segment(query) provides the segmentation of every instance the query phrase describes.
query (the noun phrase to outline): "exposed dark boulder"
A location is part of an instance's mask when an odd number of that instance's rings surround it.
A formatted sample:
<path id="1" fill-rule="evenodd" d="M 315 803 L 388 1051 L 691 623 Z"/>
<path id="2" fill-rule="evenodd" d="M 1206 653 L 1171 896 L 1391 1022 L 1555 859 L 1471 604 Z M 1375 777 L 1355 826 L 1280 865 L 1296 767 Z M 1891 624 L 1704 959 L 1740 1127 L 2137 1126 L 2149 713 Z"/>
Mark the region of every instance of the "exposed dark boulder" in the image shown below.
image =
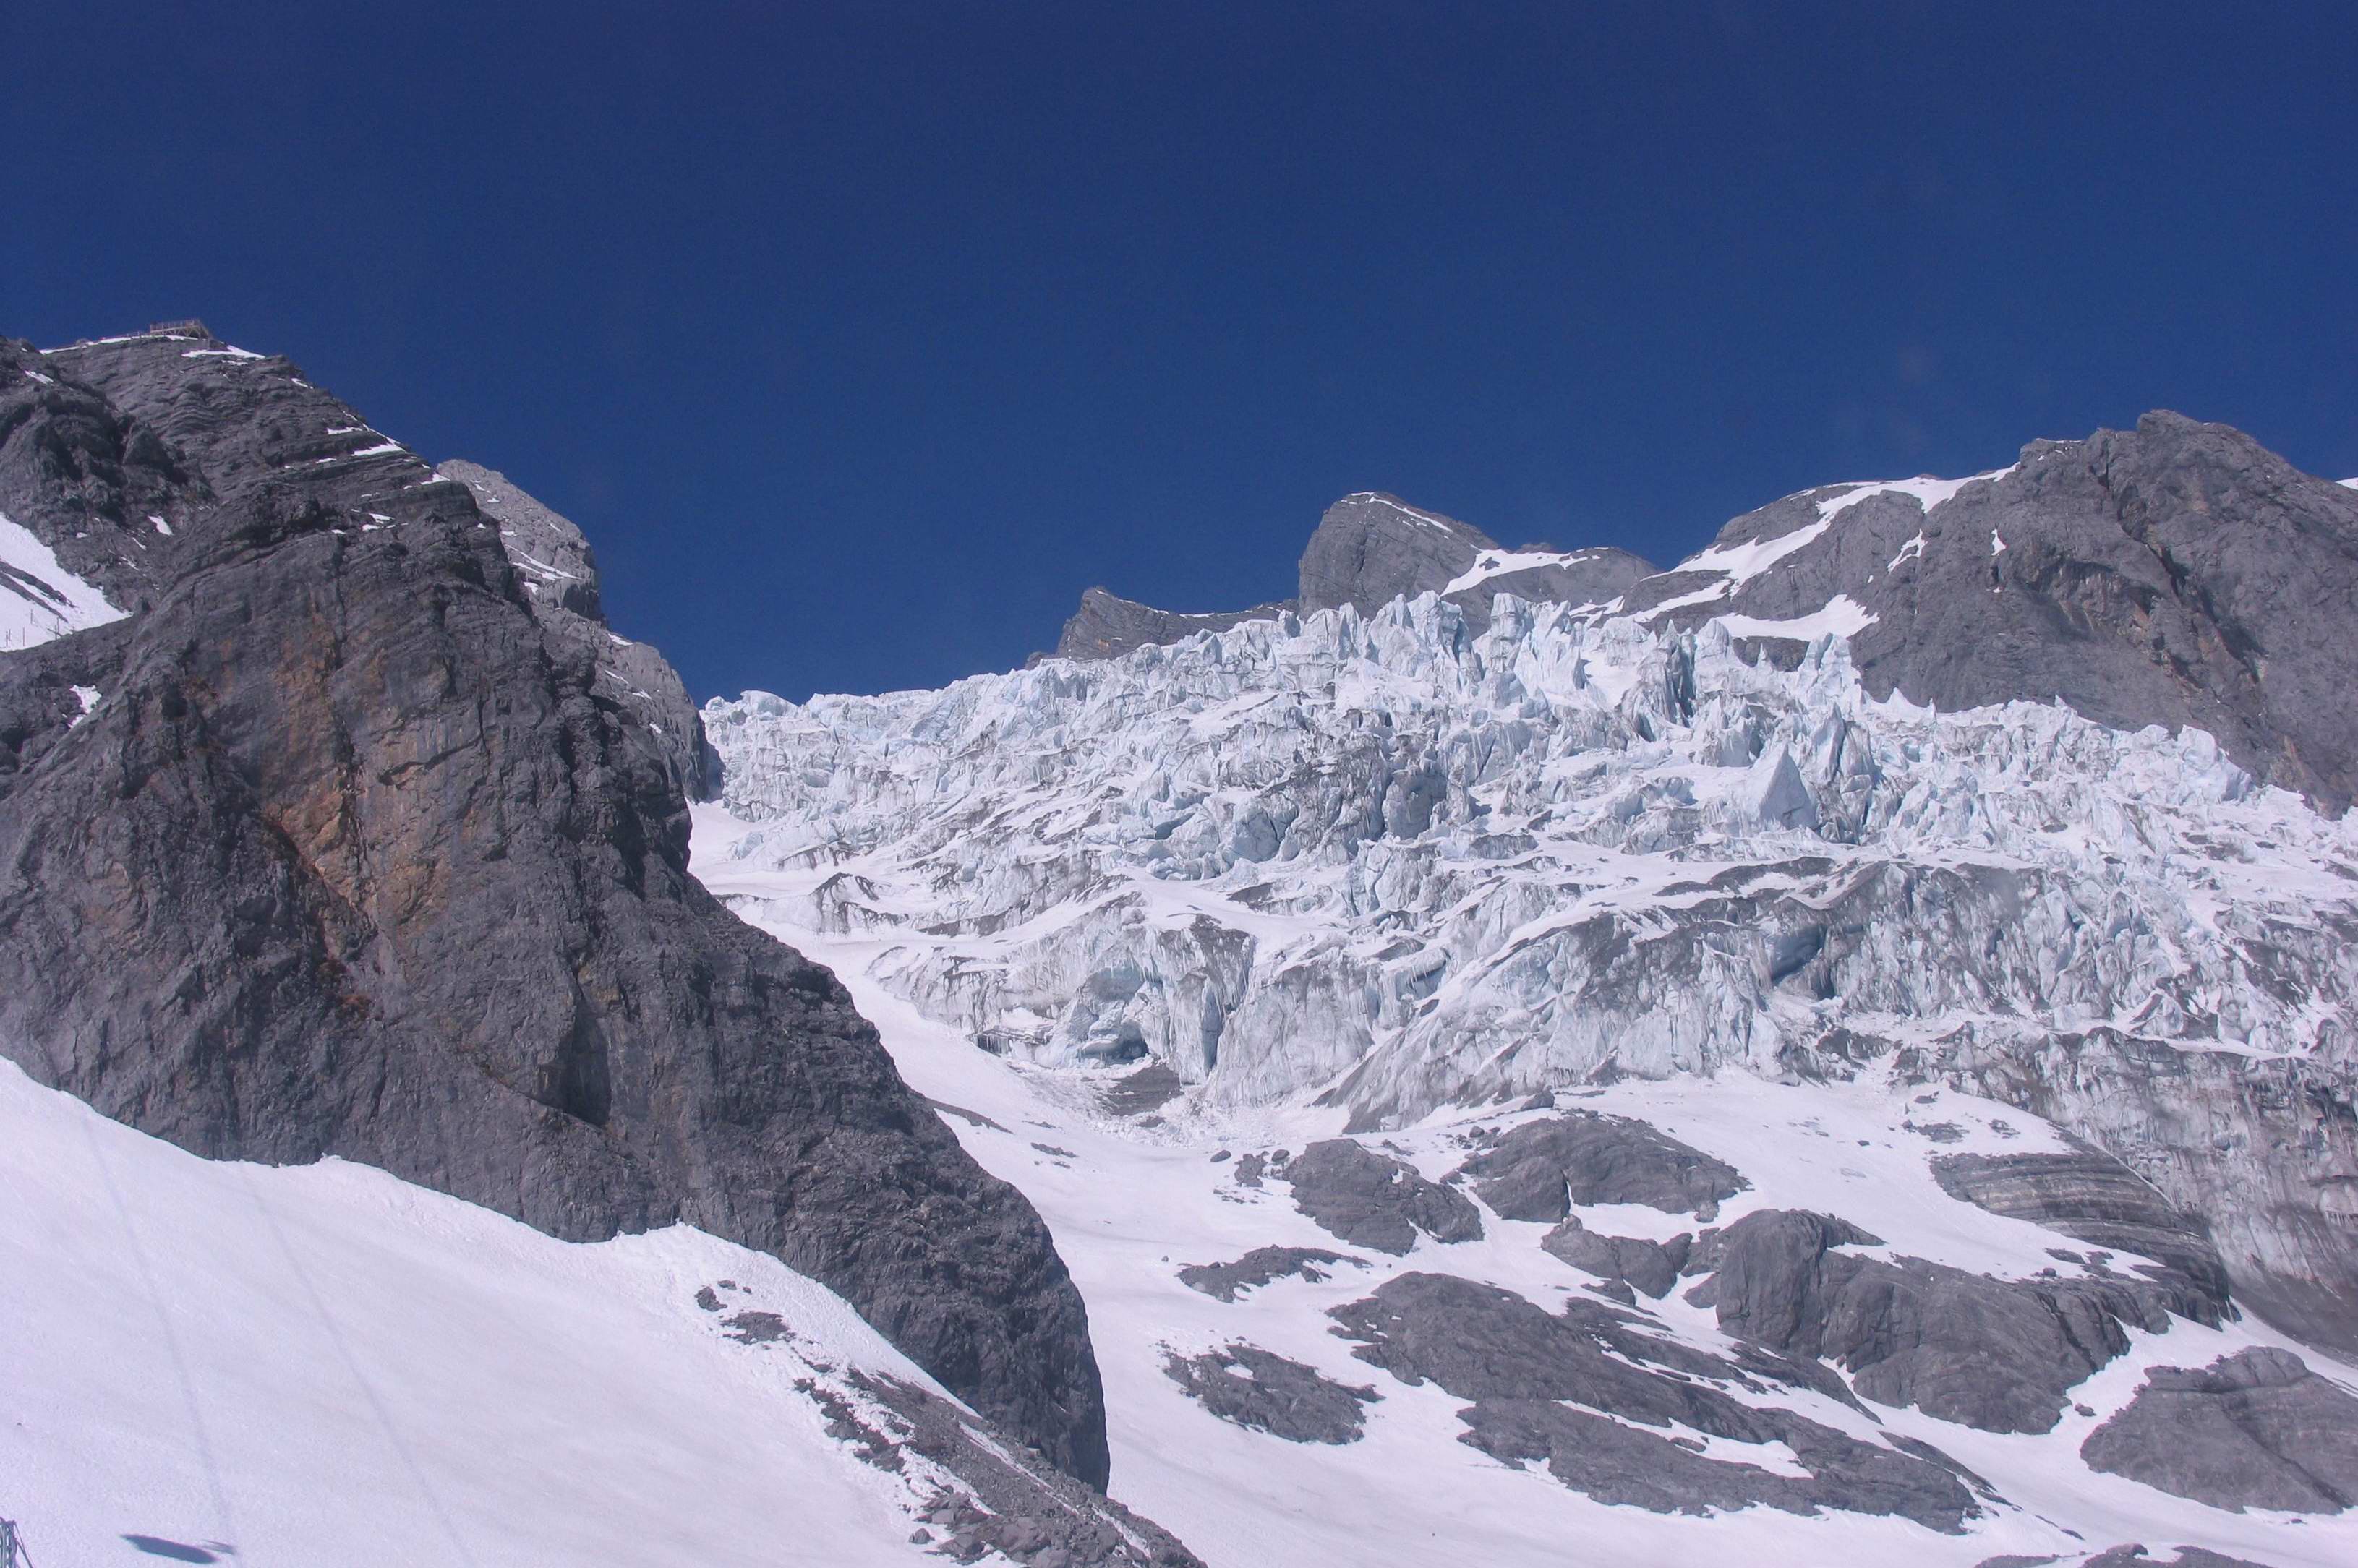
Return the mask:
<path id="1" fill-rule="evenodd" d="M 1341 1384 L 1320 1374 L 1315 1368 L 1246 1344 L 1238 1343 L 1190 1357 L 1166 1355 L 1164 1373 L 1215 1415 L 1228 1422 L 1293 1442 L 1341 1444 L 1357 1441 L 1364 1433 L 1364 1406 L 1381 1398 L 1372 1388 Z"/>
<path id="2" fill-rule="evenodd" d="M 1186 1085 L 1171 1068 L 1160 1062 L 1152 1062 L 1106 1085 L 1102 1092 L 1104 1108 L 1108 1115 L 1125 1118 L 1149 1116 L 1185 1093 Z"/>
<path id="3" fill-rule="evenodd" d="M 1588 1231 L 1577 1217 L 1568 1217 L 1541 1240 L 1542 1248 L 1567 1263 L 1608 1281 L 1621 1281 L 1637 1292 L 1657 1299 L 1665 1296 L 1675 1284 L 1691 1251 L 1692 1238 L 1682 1233 L 1666 1244 Z"/>
<path id="4" fill-rule="evenodd" d="M 1475 1180 L 1476 1194 L 1504 1218 L 1547 1222 L 1562 1221 L 1574 1205 L 1636 1203 L 1671 1213 L 1697 1213 L 1746 1189 L 1745 1178 L 1724 1162 L 1668 1137 L 1643 1121 L 1585 1111 L 1574 1111 L 1515 1128 L 1460 1169 Z"/>
<path id="5" fill-rule="evenodd" d="M 2200 1369 L 2156 1367 L 2129 1403 L 2090 1434 L 2080 1451 L 2088 1465 L 2215 1507 L 2238 1511 L 2250 1508 L 2336 1513 L 2358 1501 L 2358 1396 L 2311 1370 L 2296 1354 L 2274 1348 L 2250 1348 Z"/>
<path id="6" fill-rule="evenodd" d="M 1746 1367 L 1635 1330 L 1623 1314 L 1575 1299 L 1556 1315 L 1508 1291 L 1444 1275 L 1412 1272 L 1333 1313 L 1342 1333 L 1360 1343 L 1354 1355 L 1412 1385 L 1429 1380 L 1473 1404 L 1460 1414 L 1466 1443 L 1504 1460 L 1543 1460 L 1558 1479 L 1600 1501 L 1683 1513 L 1760 1504 L 1804 1515 L 1824 1509 L 1905 1517 L 1937 1530 L 1955 1531 L 1979 1510 L 1960 1470 L 1932 1449 L 1907 1451 L 1865 1443 L 1787 1410 L 1743 1403 L 1704 1379 L 1763 1389 Z M 1674 1435 L 1681 1427 L 1740 1444 L 1783 1444 L 1809 1474 L 1797 1479 L 1753 1464 L 1704 1456 L 1693 1439 Z"/>
<path id="7" fill-rule="evenodd" d="M 1420 1232 L 1444 1244 L 1477 1239 L 1484 1234 L 1478 1212 L 1461 1194 L 1423 1178 L 1407 1164 L 1375 1153 L 1352 1140 L 1339 1139 L 1313 1143 L 1281 1172 L 1291 1184 L 1296 1207 L 1325 1230 L 1348 1242 L 1395 1255 L 1409 1253 Z"/>
<path id="8" fill-rule="evenodd" d="M 1912 1258 L 1866 1258 L 1837 1249 L 1881 1242 L 1840 1219 L 1801 1211 L 1766 1210 L 1748 1215 L 1711 1237 L 1697 1257 L 1712 1272 L 1685 1299 L 1714 1309 L 1722 1331 L 1789 1355 L 1838 1363 L 1861 1396 L 1886 1405 L 1911 1405 L 1939 1418 L 1993 1432 L 2036 1433 L 2052 1430 L 2069 1402 L 2068 1390 L 2127 1348 L 2125 1323 L 2154 1332 L 2166 1330 L 2176 1296 L 2164 1285 L 2119 1276 L 2026 1281 L 1995 1279 Z M 2219 1322 L 2214 1305 L 2204 1321 Z"/>
<path id="9" fill-rule="evenodd" d="M 2167 1562 L 2147 1556 L 2147 1549 L 2141 1544 L 2122 1544 L 2094 1554 L 2069 1559 L 2079 1568 L 2268 1568 L 2264 1564 L 2240 1558 L 2234 1558 L 2192 1546 L 2180 1546 L 2175 1556 Z M 2010 1554 L 1983 1560 L 1975 1568 L 2046 1568 L 2065 1563 L 2067 1559 L 2054 1555 L 2030 1556 Z"/>
<path id="10" fill-rule="evenodd" d="M 1228 1263 L 1186 1266 L 1180 1271 L 1180 1280 L 1189 1287 L 1225 1302 L 1234 1302 L 1246 1290 L 1264 1285 L 1289 1274 L 1315 1283 L 1328 1277 L 1323 1267 L 1347 1263 L 1364 1268 L 1365 1260 L 1348 1255 L 1319 1249 L 1270 1246 L 1253 1249 Z"/>

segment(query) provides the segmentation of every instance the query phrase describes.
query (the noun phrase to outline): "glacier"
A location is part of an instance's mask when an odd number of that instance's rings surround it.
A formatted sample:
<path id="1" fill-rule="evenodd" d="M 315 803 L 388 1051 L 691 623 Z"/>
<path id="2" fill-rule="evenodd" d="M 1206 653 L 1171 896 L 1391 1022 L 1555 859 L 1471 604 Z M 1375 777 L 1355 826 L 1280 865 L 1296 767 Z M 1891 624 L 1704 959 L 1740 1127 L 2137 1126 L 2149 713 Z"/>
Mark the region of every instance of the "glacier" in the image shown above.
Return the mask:
<path id="1" fill-rule="evenodd" d="M 1942 712 L 1865 690 L 1842 634 L 1819 634 L 1789 667 L 1725 622 L 1678 630 L 1604 608 L 1495 600 L 1487 629 L 1430 593 L 1378 610 L 1285 613 L 1095 663 L 1059 659 L 930 691 L 788 701 L 760 692 L 706 707 L 729 827 L 698 826 L 698 873 L 761 925 L 858 941 L 859 961 L 880 988 L 990 1051 L 1035 1065 L 1163 1063 L 1209 1105 L 1335 1104 L 1363 1131 L 1576 1084 L 1737 1074 L 1784 1083 L 1846 1078 L 1869 1061 L 1986 1094 L 2077 1130 L 2210 1222 L 2244 1296 L 2310 1330 L 2327 1317 L 2302 1281 L 2333 1271 L 2358 1180 L 2348 1127 L 2313 1108 L 2347 1081 L 2358 1022 L 2358 826 L 2255 781 L 2200 729 L 2114 730 L 2051 703 Z"/>

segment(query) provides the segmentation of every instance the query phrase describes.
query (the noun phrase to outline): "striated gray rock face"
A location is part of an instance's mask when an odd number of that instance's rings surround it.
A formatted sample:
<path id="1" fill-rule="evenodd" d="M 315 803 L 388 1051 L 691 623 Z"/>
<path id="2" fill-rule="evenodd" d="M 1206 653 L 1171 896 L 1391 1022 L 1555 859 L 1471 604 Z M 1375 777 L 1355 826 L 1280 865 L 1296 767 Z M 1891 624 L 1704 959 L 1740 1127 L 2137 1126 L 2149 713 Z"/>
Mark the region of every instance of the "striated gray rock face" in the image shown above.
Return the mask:
<path id="1" fill-rule="evenodd" d="M 832 976 L 731 916 L 686 874 L 687 817 L 678 769 L 579 628 L 539 615 L 497 527 L 463 483 L 442 479 L 282 361 L 191 336 L 146 336 L 44 354 L 0 344 L 0 507 L 108 593 L 128 618 L 0 657 L 0 1054 L 114 1118 L 210 1157 L 293 1162 L 342 1155 L 581 1240 L 681 1221 L 773 1253 L 834 1289 L 945 1384 L 1073 1474 L 1102 1485 L 1108 1466 L 1102 1398 L 1081 1302 L 1038 1217 L 1014 1189 L 983 1173 L 907 1087 Z M 579 600 L 563 613 L 593 627 L 595 603 Z"/>
<path id="2" fill-rule="evenodd" d="M 2230 1280 L 2201 1220 L 2172 1206 L 2153 1187 L 2119 1162 L 2093 1148 L 2060 1154 L 1952 1155 L 1936 1158 L 1931 1165 L 1937 1181 L 1950 1195 L 2003 1216 L 2031 1221 L 2104 1249 L 2123 1251 L 2155 1260 L 2134 1269 L 2172 1290 L 2172 1311 L 2192 1317 L 2229 1297 Z"/>
<path id="3" fill-rule="evenodd" d="M 2358 715 L 2346 697 L 2358 681 L 2358 646 L 2346 633 L 2358 596 L 2358 492 L 2299 471 L 2240 431 L 2158 410 L 2127 431 L 2101 430 L 2083 440 L 2031 442 L 2012 468 L 1975 481 L 1823 487 L 1730 521 L 1710 552 L 1630 588 L 1626 609 L 1656 623 L 1692 626 L 1726 614 L 1771 622 L 1818 616 L 1839 598 L 1849 605 L 1850 654 L 1867 689 L 1952 710 L 2018 699 L 2063 702 L 2107 727 L 2200 727 L 2254 776 L 2307 795 L 2337 814 L 2358 794 Z"/>
<path id="4" fill-rule="evenodd" d="M 2080 1452 L 2089 1465 L 2210 1505 L 2238 1511 L 2249 1508 L 2335 1513 L 2358 1501 L 2358 1396 L 2312 1371 L 2300 1357 L 2282 1349 L 2253 1348 L 2219 1359 L 2205 1368 L 2155 1368 L 2130 1403 L 2090 1434 Z"/>
<path id="5" fill-rule="evenodd" d="M 1993 1432 L 2042 1433 L 2052 1429 L 2068 1405 L 2067 1390 L 2128 1348 L 2124 1325 L 2163 1333 L 2176 1309 L 2215 1326 L 2226 1309 L 2223 1298 L 2184 1301 L 2169 1286 L 2116 1276 L 2017 1281 L 1995 1279 L 1913 1258 L 1867 1258 L 1836 1249 L 1882 1242 L 1842 1220 L 1801 1211 L 1761 1210 L 1707 1238 L 1694 1260 L 1711 1272 L 1685 1299 L 1714 1309 L 1723 1332 L 1789 1355 L 1839 1363 L 1861 1396 L 1887 1405 L 1911 1405 L 1939 1418 Z"/>
<path id="6" fill-rule="evenodd" d="M 2358 1227 L 2350 1206 L 2358 1173 L 2358 1098 L 2346 1044 L 2324 1030 L 2317 1054 L 2249 1058 L 2231 1053 L 2191 1053 L 2115 1029 L 2095 1029 L 2017 1042 L 2006 1050 L 1966 1054 L 1960 1076 L 1976 1088 L 2047 1118 L 2111 1149 L 2185 1209 L 2196 1213 L 2231 1271 L 2235 1299 L 2288 1333 L 2345 1355 L 2358 1351 Z M 2293 950 L 2290 941 L 2275 951 L 2255 943 L 2255 976 Z"/>
<path id="7" fill-rule="evenodd" d="M 1475 630 L 1487 625 L 1493 596 L 1507 592 L 1527 601 L 1603 606 L 1656 569 L 1642 557 L 1608 546 L 1565 552 L 1540 544 L 1510 551 L 1479 529 L 1375 492 L 1345 496 L 1326 510 L 1299 560 L 1297 597 L 1234 612 L 1183 614 L 1157 610 L 1095 588 L 1085 591 L 1079 611 L 1066 622 L 1053 656 L 1088 659 L 1120 657 L 1141 646 L 1170 644 L 1199 633 L 1221 631 L 1240 622 L 1350 606 L 1368 615 L 1395 599 L 1433 592 L 1458 607 Z"/>
<path id="8" fill-rule="evenodd" d="M 1163 611 L 1117 596 L 1100 587 L 1085 590 L 1079 610 L 1065 624 L 1051 657 L 1095 659 L 1119 657 L 1141 646 L 1175 643 L 1198 633 L 1220 631 L 1248 620 L 1269 619 L 1296 608 L 1294 600 L 1281 601 L 1238 611 L 1189 613 Z"/>
<path id="9" fill-rule="evenodd" d="M 1624 1314 L 1575 1299 L 1553 1314 L 1511 1292 L 1448 1276 L 1413 1272 L 1392 1279 L 1368 1298 L 1334 1311 L 1339 1333 L 1360 1343 L 1354 1355 L 1412 1385 L 1429 1380 L 1473 1405 L 1460 1413 L 1466 1443 L 1504 1461 L 1540 1460 L 1563 1483 L 1602 1502 L 1689 1513 L 1760 1504 L 1804 1515 L 1824 1509 L 1905 1517 L 1933 1529 L 1955 1532 L 1980 1511 L 1953 1462 L 1923 1444 L 1903 1451 L 1866 1443 L 1786 1410 L 1743 1403 L 1704 1379 L 1765 1391 L 1758 1365 L 1747 1368 L 1641 1331 Z M 1785 1444 L 1807 1475 L 1795 1478 L 1751 1463 L 1705 1456 L 1673 1435 L 1680 1427 L 1739 1444 Z"/>
<path id="10" fill-rule="evenodd" d="M 700 712 L 670 664 L 652 644 L 623 638 L 606 625 L 600 597 L 598 570 L 592 550 L 577 525 L 529 495 L 498 471 L 461 460 L 440 463 L 437 475 L 466 484 L 480 508 L 494 522 L 533 612 L 544 628 L 586 648 L 596 663 L 604 695 L 641 719 L 687 800 L 701 802 L 717 795 L 719 763 L 705 739 Z"/>
<path id="11" fill-rule="evenodd" d="M 1398 598 L 1441 589 L 1469 568 L 1482 551 L 1498 549 L 1498 542 L 1467 524 L 1407 505 L 1395 497 L 1379 492 L 1360 492 L 1341 499 L 1327 509 L 1305 548 L 1299 566 L 1301 607 L 1306 613 L 1350 603 L 1366 614 Z"/>
<path id="12" fill-rule="evenodd" d="M 1443 1244 L 1478 1239 L 1484 1233 L 1478 1212 L 1461 1194 L 1423 1178 L 1405 1163 L 1381 1156 L 1346 1138 L 1313 1143 L 1283 1169 L 1298 1209 L 1324 1229 L 1346 1241 L 1394 1255 L 1408 1254 L 1420 1232 Z"/>

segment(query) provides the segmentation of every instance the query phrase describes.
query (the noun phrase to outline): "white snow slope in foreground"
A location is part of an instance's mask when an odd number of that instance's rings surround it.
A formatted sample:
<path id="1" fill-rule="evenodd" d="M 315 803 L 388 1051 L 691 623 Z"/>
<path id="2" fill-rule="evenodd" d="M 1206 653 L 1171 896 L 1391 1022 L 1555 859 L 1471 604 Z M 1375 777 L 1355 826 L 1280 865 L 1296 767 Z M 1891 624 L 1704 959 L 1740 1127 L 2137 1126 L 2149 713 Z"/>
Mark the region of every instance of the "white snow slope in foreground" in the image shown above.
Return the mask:
<path id="1" fill-rule="evenodd" d="M 922 1562 L 911 1501 L 936 1477 L 914 1453 L 899 1477 L 866 1466 L 825 1431 L 827 1415 L 794 1384 L 806 1378 L 866 1409 L 837 1374 L 861 1366 L 940 1390 L 831 1293 L 771 1259 L 682 1227 L 590 1246 L 562 1243 L 481 1208 L 338 1160 L 294 1169 L 205 1161 L 108 1120 L 0 1060 L 0 1514 L 18 1520 L 38 1568 L 218 1561 L 262 1568 L 662 1568 L 745 1563 L 831 1568 Z M 729 1310 L 774 1311 L 794 1326 L 795 1344 L 740 1342 L 693 1297 L 724 1280 Z"/>

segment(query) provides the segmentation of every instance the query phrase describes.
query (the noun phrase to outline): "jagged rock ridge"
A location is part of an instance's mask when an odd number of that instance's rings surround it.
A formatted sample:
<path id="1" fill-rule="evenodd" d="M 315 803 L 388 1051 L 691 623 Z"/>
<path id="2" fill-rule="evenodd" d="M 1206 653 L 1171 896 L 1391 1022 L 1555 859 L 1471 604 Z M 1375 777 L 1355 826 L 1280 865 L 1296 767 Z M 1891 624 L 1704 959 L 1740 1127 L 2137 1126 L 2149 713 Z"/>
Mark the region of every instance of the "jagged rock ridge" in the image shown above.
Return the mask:
<path id="1" fill-rule="evenodd" d="M 2158 410 L 2127 431 L 2101 430 L 2083 440 L 2030 442 L 2012 466 L 1964 481 L 1920 480 L 1819 487 L 1731 521 L 1709 550 L 1631 589 L 1621 609 L 1650 624 L 1693 628 L 1715 620 L 1790 663 L 1814 636 L 1843 634 L 1867 691 L 1952 710 L 2018 700 L 2061 702 L 2112 729 L 2201 728 L 2253 776 L 2303 794 L 2338 814 L 2358 793 L 2358 714 L 2346 698 L 2358 676 L 2358 648 L 2345 633 L 2358 593 L 2358 492 L 2299 470 L 2241 431 Z"/>
<path id="2" fill-rule="evenodd" d="M 713 796 L 717 766 L 704 735 L 700 715 L 676 670 L 653 644 L 623 638 L 605 622 L 594 553 L 577 525 L 535 499 L 497 471 L 460 460 L 438 464 L 437 476 L 466 483 L 481 509 L 498 524 L 503 547 L 515 568 L 535 615 L 544 627 L 589 649 L 608 692 L 641 719 L 687 800 L 698 802 Z"/>
<path id="3" fill-rule="evenodd" d="M 1063 630 L 1053 656 L 1083 659 L 1119 657 L 1141 646 L 1164 644 L 1243 622 L 1350 605 L 1366 614 L 1400 597 L 1433 591 L 1459 607 L 1476 627 L 1487 622 L 1491 599 L 1502 591 L 1528 600 L 1594 605 L 1608 601 L 1655 569 L 1640 557 L 1608 546 L 1565 552 L 1540 544 L 1511 550 L 1472 525 L 1409 505 L 1388 493 L 1358 492 L 1338 501 L 1325 513 L 1300 560 L 1296 597 L 1237 611 L 1190 614 L 1160 611 L 1094 587 L 1084 593 L 1080 608 Z"/>

